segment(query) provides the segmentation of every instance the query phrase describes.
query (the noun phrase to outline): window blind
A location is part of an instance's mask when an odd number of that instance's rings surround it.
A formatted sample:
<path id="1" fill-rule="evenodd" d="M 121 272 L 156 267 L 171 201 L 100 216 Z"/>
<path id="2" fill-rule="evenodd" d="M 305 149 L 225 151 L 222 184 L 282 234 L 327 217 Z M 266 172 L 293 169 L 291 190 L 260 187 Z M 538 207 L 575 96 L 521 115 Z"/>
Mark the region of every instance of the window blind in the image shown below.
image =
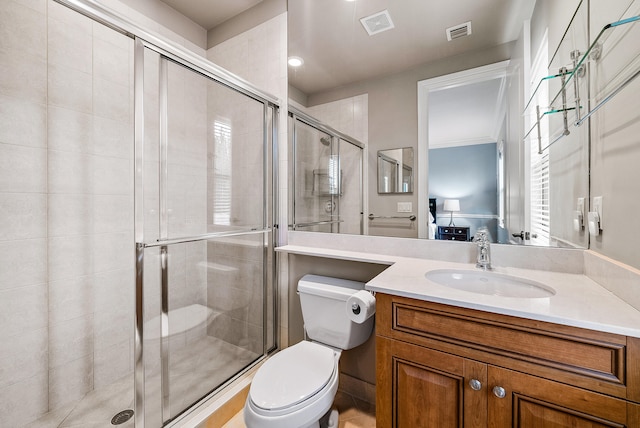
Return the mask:
<path id="1" fill-rule="evenodd" d="M 213 173 L 213 224 L 218 225 L 231 225 L 232 176 L 231 171 L 232 166 L 231 133 L 231 126 L 227 123 L 219 121 L 214 121 L 214 150 Z"/>
<path id="2" fill-rule="evenodd" d="M 531 233 L 531 244 L 540 245 L 546 246 L 550 244 L 550 176 L 549 172 L 550 166 L 549 149 L 545 150 L 542 154 L 538 154 L 537 133 L 529 138 L 530 155 L 529 160 L 529 187 L 530 221 L 529 229 Z M 531 82 L 531 92 L 535 91 L 538 84 L 549 73 L 546 65 L 548 61 L 548 41 L 546 32 L 530 73 L 533 78 Z M 549 99 L 548 86 L 543 84 L 538 91 L 536 102 L 543 112 L 549 105 Z M 549 141 L 549 120 L 541 120 L 539 129 L 542 141 Z M 528 125 L 532 127 L 535 122 Z"/>

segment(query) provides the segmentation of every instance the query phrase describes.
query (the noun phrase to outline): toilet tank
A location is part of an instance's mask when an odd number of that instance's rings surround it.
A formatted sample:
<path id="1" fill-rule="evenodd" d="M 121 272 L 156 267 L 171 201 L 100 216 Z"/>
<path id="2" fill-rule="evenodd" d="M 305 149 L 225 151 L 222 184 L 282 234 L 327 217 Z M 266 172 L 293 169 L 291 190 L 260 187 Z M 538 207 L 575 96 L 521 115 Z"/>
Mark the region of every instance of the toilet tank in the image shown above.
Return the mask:
<path id="1" fill-rule="evenodd" d="M 371 317 L 361 324 L 356 323 L 350 320 L 347 315 L 346 304 L 347 299 L 356 292 L 364 289 L 364 283 L 350 280 L 314 275 L 305 275 L 298 283 L 298 292 L 300 296 L 304 325 L 307 335 L 311 340 L 344 350 L 351 349 L 365 342 L 371 335 L 374 323 L 374 317 Z"/>

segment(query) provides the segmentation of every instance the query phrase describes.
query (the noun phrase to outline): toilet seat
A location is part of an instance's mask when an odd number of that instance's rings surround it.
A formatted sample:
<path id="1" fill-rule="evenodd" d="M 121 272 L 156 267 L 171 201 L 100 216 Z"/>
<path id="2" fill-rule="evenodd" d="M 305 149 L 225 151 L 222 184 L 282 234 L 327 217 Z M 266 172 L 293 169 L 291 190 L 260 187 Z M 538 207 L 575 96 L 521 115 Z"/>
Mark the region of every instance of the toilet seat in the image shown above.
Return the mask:
<path id="1" fill-rule="evenodd" d="M 267 360 L 257 373 L 251 384 L 249 395 L 253 410 L 264 415 L 281 415 L 293 412 L 299 408 L 307 406 L 329 385 L 337 373 L 337 360 L 339 353 L 328 347 L 313 342 L 303 341 L 276 354 Z"/>

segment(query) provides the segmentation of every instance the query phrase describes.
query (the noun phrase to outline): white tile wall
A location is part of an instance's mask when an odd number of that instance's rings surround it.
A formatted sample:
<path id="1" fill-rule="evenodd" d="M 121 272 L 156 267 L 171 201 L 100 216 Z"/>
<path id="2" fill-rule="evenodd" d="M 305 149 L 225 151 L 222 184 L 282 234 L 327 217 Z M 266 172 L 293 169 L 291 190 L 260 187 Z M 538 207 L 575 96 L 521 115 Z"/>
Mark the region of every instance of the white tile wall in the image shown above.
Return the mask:
<path id="1" fill-rule="evenodd" d="M 47 182 L 44 172 L 46 169 L 46 151 L 42 149 L 9 144 L 0 144 L 0 192 L 7 192 L 41 193 L 45 191 Z"/>
<path id="2" fill-rule="evenodd" d="M 91 139 L 93 143 L 93 153 L 99 156 L 105 156 L 119 158 L 131 159 L 133 150 L 131 143 L 131 132 L 130 125 L 124 122 L 101 117 L 93 117 L 93 134 Z"/>
<path id="3" fill-rule="evenodd" d="M 368 94 L 364 94 L 348 98 L 315 106 L 305 109 L 310 115 L 333 128 L 346 134 L 356 139 L 366 145 L 368 142 Z"/>
<path id="4" fill-rule="evenodd" d="M 87 20 L 74 19 L 57 25 L 48 25 L 48 60 L 49 64 L 63 65 L 69 68 L 88 74 L 92 74 L 92 41 L 91 37 L 87 37 L 91 30 L 91 23 Z"/>
<path id="5" fill-rule="evenodd" d="M 37 238 L 46 237 L 46 219 L 47 207 L 46 196 L 38 193 L 0 193 L 0 216 L 3 220 L 0 224 L 0 241 Z M 37 158 L 32 160 L 35 164 L 41 161 Z M 41 175 L 37 170 L 35 175 Z M 2 154 L 0 149 L 0 159 Z"/>
<path id="6" fill-rule="evenodd" d="M 64 65 L 58 65 L 50 64 L 48 71 L 48 103 L 52 105 L 69 109 L 80 112 L 88 113 L 92 113 L 92 74 L 83 72 Z"/>
<path id="7" fill-rule="evenodd" d="M 22 1 L 6 0 L 0 8 L 0 114 L 0 216 L 3 220 L 0 224 L 0 298 L 7 307 L 0 315 L 0 338 L 13 344 L 0 352 L 0 426 L 22 426 L 44 413 L 81 397 L 93 388 L 95 375 L 103 385 L 110 374 L 122 376 L 131 371 L 130 335 L 132 321 L 119 323 L 133 309 L 120 304 L 121 310 L 106 309 L 95 299 L 126 288 L 133 290 L 132 193 L 131 41 L 52 1 Z M 122 328 L 126 333 L 112 336 L 125 345 L 118 356 L 111 345 L 96 340 L 97 335 L 108 328 Z M 111 282 L 105 278 L 113 271 L 127 274 L 112 275 Z M 94 360 L 100 362 L 100 371 L 94 371 Z M 92 39 L 94 29 L 99 39 Z"/>
<path id="8" fill-rule="evenodd" d="M 0 49 L 4 51 L 21 50 L 32 55 L 40 55 L 43 51 L 43 46 L 46 42 L 46 18 L 43 9 L 37 10 L 30 9 L 27 0 L 21 4 L 14 2 L 8 2 L 0 11 L 0 19 L 3 24 L 0 28 Z M 25 32 L 30 37 L 24 37 Z"/>
<path id="9" fill-rule="evenodd" d="M 67 403 L 79 400 L 86 394 L 93 389 L 93 355 L 89 355 L 79 358 L 71 362 L 49 370 L 49 409 L 55 409 Z"/>
<path id="10" fill-rule="evenodd" d="M 94 299 L 94 281 L 91 275 L 85 276 L 77 276 L 57 281 L 50 281 L 49 286 L 49 323 L 59 323 L 84 316 L 88 316 L 92 314 L 92 303 Z"/>
<path id="11" fill-rule="evenodd" d="M 21 50 L 18 49 L 10 51 L 0 51 L 0 92 L 4 95 L 13 97 L 42 104 L 46 103 L 47 87 L 47 82 L 46 75 L 47 63 L 44 55 L 31 55 Z M 45 47 L 42 52 L 46 52 Z"/>
<path id="12" fill-rule="evenodd" d="M 0 301 L 2 301 L 3 309 L 0 313 L 0 339 L 5 343 L 10 343 L 10 338 L 17 335 L 23 334 L 37 330 L 41 330 L 47 326 L 47 288 L 46 284 L 38 284 L 0 291 Z"/>
<path id="13" fill-rule="evenodd" d="M 92 138 L 92 126 L 94 118 L 90 113 L 82 112 L 54 106 L 50 106 L 47 110 L 47 126 L 46 130 L 47 140 L 45 140 L 49 149 L 55 151 L 59 151 L 83 153 L 89 153 L 90 145 Z"/>
<path id="14" fill-rule="evenodd" d="M 89 235 L 54 237 L 49 238 L 48 253 L 49 281 L 56 281 L 78 277 L 82 277 L 90 275 L 93 270 L 91 252 L 92 241 Z"/>
<path id="15" fill-rule="evenodd" d="M 0 269 L 0 290 L 8 289 L 16 287 L 45 283 L 47 276 L 47 270 L 46 239 L 43 238 L 39 239 L 24 239 L 8 241 L 0 241 L 0 258 L 6 266 L 12 266 L 12 269 Z"/>
<path id="16" fill-rule="evenodd" d="M 93 355 L 94 346 L 93 337 L 93 314 L 89 314 L 59 322 L 51 322 L 49 326 L 49 365 L 50 369 L 62 367 L 71 363 L 80 358 L 85 358 Z"/>
<path id="17" fill-rule="evenodd" d="M 2 415 L 2 421 L 6 426 L 11 427 L 21 426 L 26 422 L 33 420 L 47 411 L 49 403 L 48 388 L 48 375 L 46 374 L 37 374 L 22 381 L 10 385 L 6 387 L 0 388 L 0 415 Z"/>
<path id="18" fill-rule="evenodd" d="M 94 362 L 94 388 L 99 389 L 112 384 L 118 380 L 128 375 L 132 372 L 132 353 L 130 340 L 126 340 L 99 349 L 100 352 L 96 352 Z M 132 392 L 133 385 L 131 383 L 128 393 Z M 96 341 L 95 345 L 98 349 L 98 344 Z"/>
<path id="19" fill-rule="evenodd" d="M 0 390 L 8 386 L 25 380 L 35 375 L 46 375 L 48 369 L 47 360 L 47 334 L 46 329 L 33 330 L 25 334 L 19 334 L 12 337 L 11 342 L 12 346 L 3 346 L 0 350 Z"/>
<path id="20" fill-rule="evenodd" d="M 2 95 L 0 95 L 0 117 L 5 118 L 0 123 L 0 143 L 12 144 L 33 147 L 45 147 L 46 136 L 47 114 L 46 107 L 42 104 Z"/>

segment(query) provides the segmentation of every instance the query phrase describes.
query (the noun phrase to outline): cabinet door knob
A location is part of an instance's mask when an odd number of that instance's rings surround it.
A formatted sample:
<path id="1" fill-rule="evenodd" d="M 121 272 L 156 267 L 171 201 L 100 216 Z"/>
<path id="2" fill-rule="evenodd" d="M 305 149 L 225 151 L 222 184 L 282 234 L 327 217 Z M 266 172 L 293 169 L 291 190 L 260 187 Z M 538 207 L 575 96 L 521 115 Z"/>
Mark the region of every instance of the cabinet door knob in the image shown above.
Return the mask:
<path id="1" fill-rule="evenodd" d="M 506 396 L 506 392 L 504 388 L 499 386 L 495 386 L 493 389 L 493 392 L 495 396 L 499 398 L 503 398 Z"/>
<path id="2" fill-rule="evenodd" d="M 475 379 L 471 379 L 469 382 L 469 385 L 473 391 L 478 391 L 482 389 L 482 384 L 479 380 Z"/>

